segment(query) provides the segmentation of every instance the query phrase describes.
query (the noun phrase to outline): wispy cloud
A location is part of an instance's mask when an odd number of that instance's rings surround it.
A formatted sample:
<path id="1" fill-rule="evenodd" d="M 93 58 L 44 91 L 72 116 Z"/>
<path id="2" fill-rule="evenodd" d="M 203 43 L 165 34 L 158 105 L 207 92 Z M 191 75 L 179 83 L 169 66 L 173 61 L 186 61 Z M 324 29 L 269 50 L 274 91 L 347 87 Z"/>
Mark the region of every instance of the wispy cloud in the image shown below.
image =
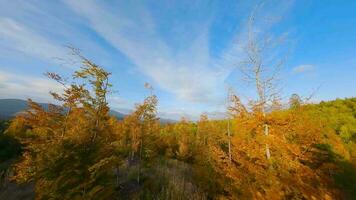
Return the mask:
<path id="1" fill-rule="evenodd" d="M 209 21 L 196 25 L 200 26 L 198 33 L 194 33 L 195 36 L 192 41 L 181 41 L 188 43 L 187 47 L 179 51 L 173 48 L 162 39 L 157 31 L 155 21 L 145 7 L 136 4 L 132 7 L 129 13 L 122 10 L 113 12 L 97 4 L 93 1 L 66 1 L 67 4 L 80 15 L 89 21 L 89 26 L 109 42 L 113 46 L 127 56 L 131 61 L 135 63 L 142 73 L 153 79 L 155 83 L 165 90 L 171 92 L 181 99 L 193 102 L 208 102 L 216 101 L 222 88 L 226 73 L 222 73 L 222 69 L 214 68 L 213 64 L 214 62 L 209 55 Z"/>
<path id="2" fill-rule="evenodd" d="M 293 73 L 299 74 L 301 73 L 305 73 L 313 71 L 315 68 L 315 66 L 310 64 L 303 64 L 298 66 L 297 66 L 292 69 Z"/>
<path id="3" fill-rule="evenodd" d="M 6 48 L 18 51 L 27 55 L 30 55 L 39 59 L 51 62 L 53 62 L 57 59 L 54 58 L 66 58 L 66 50 L 58 44 L 55 44 L 41 35 L 34 32 L 26 27 L 25 25 L 15 21 L 15 20 L 9 18 L 1 17 L 0 20 L 0 37 L 2 38 L 0 41 L 0 48 Z"/>
<path id="4" fill-rule="evenodd" d="M 52 81 L 51 81 L 44 77 L 42 78 L 35 77 L 24 74 L 16 74 L 3 71 L 0 71 L 0 98 L 11 98 L 26 99 L 31 98 L 36 101 L 41 102 L 54 102 L 50 95 L 49 96 L 49 91 L 57 92 L 61 92 L 63 90 L 62 86 Z"/>
<path id="5" fill-rule="evenodd" d="M 48 3 L 36 4 L 32 1 L 25 3 L 18 1 L 10 2 L 11 9 L 18 8 L 15 13 L 5 11 L 4 6 L 0 6 L 0 52 L 9 49 L 49 62 L 53 62 L 55 57 L 63 58 L 67 57 L 67 50 L 61 45 L 66 44 L 73 44 L 85 51 L 90 50 L 90 58 L 98 58 L 105 63 L 113 63 L 115 67 L 122 64 L 123 55 L 117 55 L 119 51 L 131 61 L 130 65 L 121 68 L 128 71 L 140 72 L 146 76 L 159 92 L 166 91 L 174 95 L 168 95 L 170 103 L 165 103 L 168 114 L 167 106 L 183 107 L 187 110 L 171 112 L 176 113 L 188 112 L 197 116 L 207 107 L 211 110 L 219 110 L 225 98 L 226 88 L 226 80 L 243 57 L 243 49 L 246 39 L 246 24 L 243 19 L 250 8 L 244 1 L 237 1 L 238 7 L 242 4 L 246 4 L 243 12 L 239 12 L 236 23 L 241 25 L 236 31 L 233 27 L 230 33 L 224 36 L 224 42 L 218 41 L 222 48 L 214 46 L 216 41 L 212 43 L 212 37 L 220 38 L 220 32 L 224 32 L 227 24 L 221 24 L 217 33 L 213 34 L 216 21 L 223 20 L 227 10 L 234 16 L 236 11 L 230 8 L 223 12 L 215 12 L 217 1 L 210 3 L 203 1 L 195 1 L 192 6 L 190 1 L 183 3 L 158 3 L 153 6 L 144 1 L 136 2 L 121 1 L 108 3 L 91 0 L 64 0 Z M 133 101 L 129 103 L 120 98 L 114 97 L 109 101 L 132 108 Z M 15 84 L 19 89 L 20 83 L 6 81 L 4 85 L 9 89 L 11 84 Z M 127 69 L 132 63 L 136 66 L 135 70 Z M 265 27 L 261 27 L 259 23 L 259 31 L 264 31 Z M 154 6 L 164 6 L 159 9 Z M 111 56 L 101 56 L 107 53 Z M 130 74 L 134 78 L 137 74 Z M 48 90 L 43 88 L 46 94 Z"/>

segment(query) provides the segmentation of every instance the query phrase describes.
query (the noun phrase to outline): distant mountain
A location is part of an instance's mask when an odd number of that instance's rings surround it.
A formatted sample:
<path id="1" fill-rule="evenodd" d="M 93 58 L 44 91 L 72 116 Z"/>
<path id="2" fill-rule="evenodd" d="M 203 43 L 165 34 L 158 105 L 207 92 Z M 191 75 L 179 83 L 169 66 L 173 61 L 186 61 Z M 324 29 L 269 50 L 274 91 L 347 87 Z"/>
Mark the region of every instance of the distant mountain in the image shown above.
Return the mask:
<path id="1" fill-rule="evenodd" d="M 14 117 L 24 111 L 28 108 L 28 104 L 26 100 L 16 99 L 0 99 L 0 120 L 3 119 L 10 119 Z M 123 119 L 126 115 L 120 112 L 114 110 L 110 110 L 110 115 L 114 116 L 119 119 Z M 172 123 L 177 122 L 174 120 L 161 118 L 160 121 L 162 123 Z M 44 109 L 48 109 L 49 104 L 45 103 L 39 103 Z"/>
<path id="2" fill-rule="evenodd" d="M 27 107 L 27 102 L 22 100 L 16 99 L 0 99 L 0 119 L 8 119 L 13 117 L 18 113 L 26 109 Z"/>
<path id="3" fill-rule="evenodd" d="M 110 115 L 114 116 L 119 119 L 121 120 L 122 119 L 127 115 L 124 114 L 114 110 L 110 110 Z"/>
<path id="4" fill-rule="evenodd" d="M 9 119 L 14 117 L 28 108 L 28 104 L 27 101 L 18 99 L 0 99 L 0 119 Z M 41 106 L 46 109 L 48 108 L 48 104 L 40 103 Z"/>
<path id="5" fill-rule="evenodd" d="M 0 119 L 10 119 L 14 117 L 20 113 L 24 111 L 28 108 L 28 104 L 26 100 L 16 99 L 0 99 Z M 118 112 L 114 110 L 110 110 L 110 115 L 112 115 L 118 118 L 119 119 L 123 119 L 125 116 L 125 114 Z M 48 109 L 49 104 L 45 103 L 39 103 L 44 109 Z"/>

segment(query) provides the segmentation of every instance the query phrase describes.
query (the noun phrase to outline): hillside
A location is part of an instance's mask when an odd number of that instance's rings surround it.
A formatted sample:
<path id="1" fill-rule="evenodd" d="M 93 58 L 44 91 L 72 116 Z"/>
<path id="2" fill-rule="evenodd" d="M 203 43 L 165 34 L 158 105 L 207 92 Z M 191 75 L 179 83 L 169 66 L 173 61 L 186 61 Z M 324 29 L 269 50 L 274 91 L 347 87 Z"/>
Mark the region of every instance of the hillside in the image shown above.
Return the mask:
<path id="1" fill-rule="evenodd" d="M 264 156 L 259 149 L 261 137 L 255 135 L 254 130 L 257 126 L 255 117 L 247 118 L 235 117 L 232 121 L 231 129 L 232 133 L 232 163 L 228 164 L 228 153 L 227 149 L 228 139 L 225 134 L 227 120 L 209 120 L 203 117 L 196 123 L 183 120 L 175 124 L 168 124 L 153 128 L 154 132 L 152 136 L 141 133 L 146 138 L 145 149 L 149 154 L 145 153 L 142 161 L 136 156 L 131 160 L 131 154 L 123 153 L 132 151 L 130 146 L 119 146 L 120 152 L 118 156 L 121 160 L 129 157 L 129 161 L 120 164 L 120 175 L 104 176 L 110 185 L 103 184 L 101 195 L 117 195 L 125 199 L 148 199 L 159 196 L 163 199 L 170 199 L 172 194 L 184 199 L 230 198 L 237 195 L 248 198 L 254 193 L 248 194 L 250 189 L 261 189 L 257 187 L 245 185 L 244 181 L 254 177 L 253 183 L 281 190 L 296 190 L 304 194 L 290 194 L 301 198 L 313 191 L 312 196 L 322 197 L 313 192 L 324 191 L 323 195 L 328 199 L 331 195 L 345 199 L 352 199 L 355 195 L 355 184 L 356 179 L 355 166 L 352 161 L 354 157 L 356 117 L 356 98 L 348 98 L 314 104 L 302 105 L 301 107 L 276 111 L 269 114 L 273 129 L 269 134 L 274 135 L 284 134 L 291 142 L 274 141 L 273 145 L 280 148 L 272 148 L 273 164 L 278 169 L 263 170 L 268 162 L 264 162 Z M 25 198 L 32 199 L 33 193 L 33 184 L 23 185 L 8 182 L 6 187 L 0 191 L 0 197 L 7 195 L 15 199 L 18 198 L 10 194 L 14 191 Z M 136 131 L 135 127 L 141 127 L 137 117 L 134 121 L 137 111 L 125 119 L 114 124 L 114 128 L 123 140 L 131 135 L 125 135 L 125 131 Z M 298 176 L 321 182 L 342 192 L 330 193 L 319 186 L 311 187 L 312 183 L 301 181 L 294 181 L 295 172 Z M 308 152 L 308 157 L 303 156 L 301 160 L 295 160 L 298 156 L 292 159 L 287 156 L 290 147 L 303 149 L 306 144 L 313 150 Z M 8 146 L 1 155 L 19 156 L 18 150 L 12 148 L 18 148 L 18 144 L 11 142 L 3 143 Z M 2 100 L 3 104 L 14 107 L 26 106 L 26 102 L 19 100 Z M 225 195 L 224 183 L 227 181 L 237 184 L 233 190 L 229 189 Z M 319 124 L 324 124 L 325 137 L 323 144 L 319 143 L 321 134 Z M 280 126 L 292 115 L 295 115 L 287 130 Z M 287 182 L 283 186 L 275 185 L 265 181 L 270 179 Z M 105 190 L 110 187 L 119 187 L 117 192 Z M 235 189 L 245 188 L 242 193 L 235 193 Z M 9 132 L 16 135 L 18 130 L 14 130 L 10 127 Z M 274 193 L 268 193 L 268 199 L 273 198 Z M 285 178 L 281 179 L 278 173 L 284 173 Z M 140 162 L 144 162 L 140 174 Z M 245 152 L 252 154 L 247 158 Z M 106 168 L 98 169 L 104 173 Z M 312 143 L 314 139 L 319 140 L 317 143 Z M 154 123 L 148 120 L 142 123 Z M 307 187 L 306 191 L 298 188 Z M 142 183 L 136 181 L 141 177 Z M 290 128 L 298 133 L 290 132 Z M 67 155 L 71 153 L 63 149 Z M 300 167 L 305 168 L 299 173 Z M 213 160 L 207 162 L 207 157 Z M 278 166 L 285 166 L 285 170 Z M 78 133 L 83 136 L 87 133 Z M 19 129 L 19 125 L 14 125 Z M 152 131 L 150 127 L 147 131 Z M 70 166 L 67 170 L 72 170 Z"/>
<path id="2" fill-rule="evenodd" d="M 314 113 L 317 117 L 325 121 L 328 127 L 332 128 L 342 138 L 343 142 L 348 143 L 352 142 L 356 144 L 356 98 L 347 98 L 345 99 L 338 99 L 331 101 L 323 101 L 317 104 L 311 104 L 306 106 L 310 111 Z"/>

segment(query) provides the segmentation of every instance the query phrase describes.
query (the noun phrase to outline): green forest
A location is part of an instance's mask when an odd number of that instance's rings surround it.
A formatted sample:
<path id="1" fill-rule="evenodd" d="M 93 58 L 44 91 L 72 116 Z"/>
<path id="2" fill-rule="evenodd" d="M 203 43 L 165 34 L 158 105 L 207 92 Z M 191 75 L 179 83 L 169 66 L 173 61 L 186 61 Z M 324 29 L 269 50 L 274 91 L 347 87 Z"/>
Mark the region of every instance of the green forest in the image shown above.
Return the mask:
<path id="1" fill-rule="evenodd" d="M 118 119 L 110 115 L 107 97 L 111 91 L 110 73 L 82 56 L 82 67 L 74 72 L 70 84 L 57 73 L 47 73 L 48 77 L 64 86 L 62 93 L 50 92 L 51 96 L 61 105 L 50 105 L 47 110 L 29 98 L 27 111 L 10 120 L 1 122 L 0 134 L 0 190 L 6 191 L 9 184 L 16 184 L 18 192 L 30 188 L 29 197 L 41 200 L 54 199 L 228 199 L 354 199 L 356 195 L 356 97 L 316 103 L 311 103 L 295 94 L 290 99 L 287 107 L 275 98 L 268 107 L 261 101 L 242 102 L 237 94 L 231 93 L 229 97 L 228 118 L 219 120 L 209 119 L 207 115 L 202 115 L 198 121 L 193 121 L 183 118 L 178 122 L 160 123 L 157 113 L 158 100 L 152 88 L 147 87 L 151 92 L 142 102 L 138 102 L 134 111 L 122 119 Z"/>

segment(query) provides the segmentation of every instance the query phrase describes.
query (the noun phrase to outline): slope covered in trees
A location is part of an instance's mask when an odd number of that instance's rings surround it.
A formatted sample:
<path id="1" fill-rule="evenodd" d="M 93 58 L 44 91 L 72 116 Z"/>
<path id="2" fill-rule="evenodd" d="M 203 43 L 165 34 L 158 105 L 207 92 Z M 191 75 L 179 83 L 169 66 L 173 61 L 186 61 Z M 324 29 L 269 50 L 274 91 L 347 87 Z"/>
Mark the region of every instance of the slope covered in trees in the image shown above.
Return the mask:
<path id="1" fill-rule="evenodd" d="M 198 122 L 192 122 L 186 119 L 170 124 L 160 124 L 157 115 L 158 98 L 152 94 L 137 105 L 133 113 L 120 120 L 109 115 L 109 109 L 106 98 L 111 86 L 109 79 L 110 74 L 82 56 L 82 68 L 73 74 L 73 80 L 68 84 L 59 74 L 47 73 L 50 78 L 62 84 L 64 88 L 63 93 L 51 93 L 54 99 L 63 103 L 59 106 L 51 105 L 46 110 L 36 103 L 29 100 L 30 109 L 24 114 L 13 119 L 6 130 L 1 136 L 1 141 L 9 137 L 21 142 L 22 154 L 13 164 L 12 169 L 14 173 L 10 178 L 19 183 L 31 183 L 35 185 L 35 199 L 351 199 L 355 197 L 355 152 L 356 102 L 355 98 L 322 103 L 315 105 L 308 105 L 294 98 L 289 109 L 281 109 L 277 99 L 271 99 L 272 103 L 269 112 L 265 112 L 264 100 L 243 104 L 236 95 L 230 94 L 229 120 L 210 120 L 203 114 Z"/>

